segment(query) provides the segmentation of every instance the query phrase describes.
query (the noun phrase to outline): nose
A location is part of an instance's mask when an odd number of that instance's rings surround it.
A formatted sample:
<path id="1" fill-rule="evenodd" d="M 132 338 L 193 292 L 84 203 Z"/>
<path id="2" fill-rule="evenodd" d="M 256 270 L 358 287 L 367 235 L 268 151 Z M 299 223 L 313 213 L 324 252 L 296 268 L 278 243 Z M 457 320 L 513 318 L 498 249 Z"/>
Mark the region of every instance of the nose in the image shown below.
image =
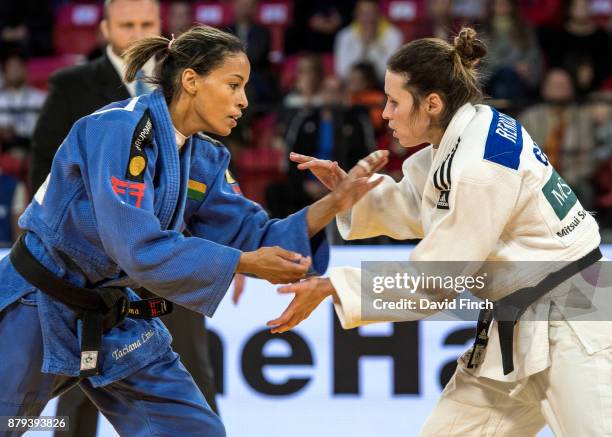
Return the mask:
<path id="1" fill-rule="evenodd" d="M 392 112 L 389 104 L 387 100 L 382 115 L 383 119 L 388 120 L 390 120 L 392 117 Z"/>
<path id="2" fill-rule="evenodd" d="M 132 35 L 133 41 L 138 41 L 148 36 L 151 36 L 147 33 L 147 29 L 142 25 L 136 25 L 134 28 Z"/>
<path id="3" fill-rule="evenodd" d="M 244 87 L 241 91 L 239 98 L 238 105 L 241 109 L 244 109 L 248 107 L 248 101 Z"/>

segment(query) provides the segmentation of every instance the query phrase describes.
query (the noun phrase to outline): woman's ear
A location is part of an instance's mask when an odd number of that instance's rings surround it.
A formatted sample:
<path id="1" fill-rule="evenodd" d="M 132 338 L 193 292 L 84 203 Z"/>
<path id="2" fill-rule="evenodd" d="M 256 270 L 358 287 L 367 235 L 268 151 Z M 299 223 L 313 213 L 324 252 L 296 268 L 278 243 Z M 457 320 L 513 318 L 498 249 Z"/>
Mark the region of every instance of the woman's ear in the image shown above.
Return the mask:
<path id="1" fill-rule="evenodd" d="M 439 94 L 437 93 L 430 93 L 426 98 L 424 102 L 426 111 L 430 116 L 435 118 L 439 117 L 442 113 L 444 109 L 444 103 Z"/>
<path id="2" fill-rule="evenodd" d="M 181 82 L 183 90 L 189 95 L 193 96 L 196 94 L 198 86 L 198 76 L 196 72 L 191 68 L 186 68 L 181 75 Z"/>

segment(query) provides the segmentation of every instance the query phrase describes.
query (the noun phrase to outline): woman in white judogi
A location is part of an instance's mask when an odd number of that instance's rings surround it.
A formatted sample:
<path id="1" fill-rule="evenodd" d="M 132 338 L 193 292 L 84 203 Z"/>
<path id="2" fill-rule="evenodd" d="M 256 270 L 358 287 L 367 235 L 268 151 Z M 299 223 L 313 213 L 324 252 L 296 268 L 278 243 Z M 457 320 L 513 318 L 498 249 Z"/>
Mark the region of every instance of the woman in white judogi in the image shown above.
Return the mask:
<path id="1" fill-rule="evenodd" d="M 347 212 L 337 216 L 338 227 L 345 240 L 385 235 L 398 239 L 422 239 L 411 254 L 410 261 L 573 261 L 600 256 L 598 225 L 518 122 L 489 106 L 478 104 L 482 97 L 475 66 L 487 51 L 472 29 L 462 29 L 452 45 L 437 39 L 416 40 L 402 47 L 389 60 L 384 89 L 388 99 L 383 115 L 401 145 L 408 148 L 423 143 L 432 144 L 404 161 L 404 177 L 398 184 L 386 175 L 383 182 Z M 612 323 L 567 321 L 559 309 L 563 306 L 550 294 L 528 308 L 533 320 L 547 320 L 550 312 L 551 321 L 520 321 L 514 332 L 514 369 L 505 375 L 499 351 L 496 320 L 489 326 L 489 342 L 482 364 L 468 368 L 469 351 L 461 358 L 456 372 L 422 431 L 423 436 L 533 436 L 547 423 L 558 436 L 612 436 L 612 358 Z M 362 325 L 361 270 L 347 267 L 331 269 L 329 278 L 314 278 L 279 289 L 296 295 L 282 316 L 268 323 L 276 333 L 285 331 L 300 323 L 327 296 L 333 295 L 336 311 L 345 329 Z M 291 156 L 301 169 L 309 169 L 330 189 L 347 175 L 333 163 L 299 155 Z M 522 287 L 514 277 L 496 287 L 494 299 Z M 365 175 L 374 159 L 370 157 L 360 161 Z M 405 318 L 415 320 L 427 315 L 416 311 Z"/>

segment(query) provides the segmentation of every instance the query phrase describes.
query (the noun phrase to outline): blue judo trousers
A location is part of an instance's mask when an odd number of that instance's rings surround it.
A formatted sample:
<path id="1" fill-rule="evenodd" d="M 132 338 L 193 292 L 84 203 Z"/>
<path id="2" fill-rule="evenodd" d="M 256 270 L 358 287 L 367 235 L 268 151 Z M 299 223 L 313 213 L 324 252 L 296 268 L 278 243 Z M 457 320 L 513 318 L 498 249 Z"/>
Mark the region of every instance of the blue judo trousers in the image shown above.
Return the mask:
<path id="1" fill-rule="evenodd" d="M 282 220 L 271 220 L 259 205 L 243 197 L 228 169 L 230 154 L 223 145 L 204 135 L 193 135 L 179 151 L 176 144 L 172 123 L 163 95 L 158 92 L 112 104 L 76 122 L 56 154 L 49 177 L 18 222 L 27 233 L 24 243 L 36 259 L 55 275 L 79 287 L 124 287 L 131 301 L 139 298 L 131 289 L 143 286 L 164 298 L 211 317 L 233 279 L 241 251 L 252 251 L 259 247 L 278 245 L 313 258 L 312 274 L 326 271 L 330 251 L 323 234 L 308 238 L 305 209 Z M 0 416 L 39 415 L 48 400 L 76 383 L 86 393 L 121 435 L 195 435 L 215 437 L 225 435 L 224 426 L 211 410 L 193 380 L 170 347 L 171 337 L 159 319 L 128 319 L 103 334 L 98 375 L 80 379 L 80 345 L 83 324 L 73 309 L 45 294 L 20 276 L 6 256 L 0 265 Z M 185 228 L 192 234 L 189 238 L 182 235 Z"/>

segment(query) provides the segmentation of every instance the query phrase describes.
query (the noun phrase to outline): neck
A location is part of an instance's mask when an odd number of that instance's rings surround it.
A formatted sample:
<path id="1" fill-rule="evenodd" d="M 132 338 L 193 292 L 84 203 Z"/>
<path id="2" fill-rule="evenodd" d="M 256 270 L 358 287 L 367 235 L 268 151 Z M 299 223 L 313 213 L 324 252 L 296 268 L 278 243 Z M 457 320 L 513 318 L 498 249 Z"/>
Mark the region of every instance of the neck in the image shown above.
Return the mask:
<path id="1" fill-rule="evenodd" d="M 179 97 L 170 102 L 169 108 L 170 116 L 175 129 L 184 135 L 188 137 L 202 130 L 202 126 L 198 126 L 198 124 L 193 116 L 194 112 L 191 107 L 191 99 L 182 92 Z"/>
<path id="2" fill-rule="evenodd" d="M 433 146 L 434 149 L 437 149 L 440 144 L 444 134 L 444 129 L 438 128 L 433 128 L 429 136 L 429 141 Z"/>

